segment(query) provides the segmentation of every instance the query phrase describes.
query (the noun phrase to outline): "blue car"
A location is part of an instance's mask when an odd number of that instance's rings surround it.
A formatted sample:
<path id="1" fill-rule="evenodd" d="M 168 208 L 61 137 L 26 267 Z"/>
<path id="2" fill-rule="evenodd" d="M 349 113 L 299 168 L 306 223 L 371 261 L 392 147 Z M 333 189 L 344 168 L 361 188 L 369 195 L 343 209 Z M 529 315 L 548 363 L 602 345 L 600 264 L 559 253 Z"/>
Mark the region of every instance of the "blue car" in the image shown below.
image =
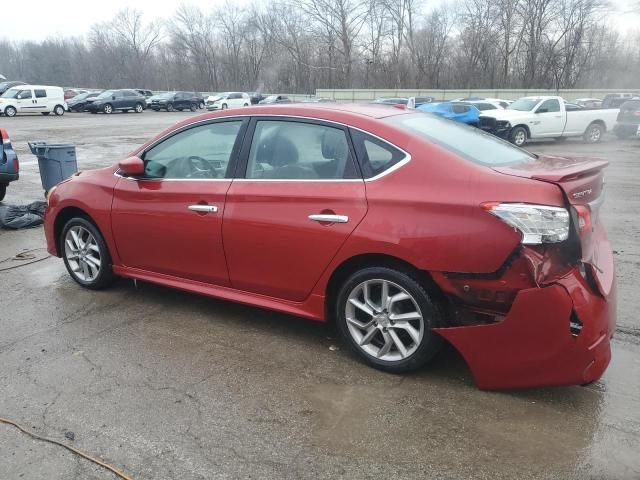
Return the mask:
<path id="1" fill-rule="evenodd" d="M 478 127 L 480 112 L 475 106 L 463 103 L 455 102 L 441 102 L 439 103 L 426 103 L 421 105 L 416 108 L 417 110 L 432 113 L 439 116 L 459 122 Z"/>
<path id="2" fill-rule="evenodd" d="M 19 167 L 18 158 L 12 146 L 6 130 L 0 128 L 0 202 L 4 199 L 6 193 L 6 189 L 9 183 L 18 179 L 19 177 Z"/>

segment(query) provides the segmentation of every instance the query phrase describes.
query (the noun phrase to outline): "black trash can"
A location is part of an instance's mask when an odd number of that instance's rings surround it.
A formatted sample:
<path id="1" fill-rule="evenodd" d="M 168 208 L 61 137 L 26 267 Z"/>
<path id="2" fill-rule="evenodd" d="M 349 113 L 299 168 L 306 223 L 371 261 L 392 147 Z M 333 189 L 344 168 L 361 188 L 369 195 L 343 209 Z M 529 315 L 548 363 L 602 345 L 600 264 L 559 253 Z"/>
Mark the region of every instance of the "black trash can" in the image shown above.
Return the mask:
<path id="1" fill-rule="evenodd" d="M 78 171 L 77 164 L 75 146 L 70 144 L 46 144 L 48 142 L 38 141 L 36 142 L 29 142 L 28 144 L 33 154 L 37 156 L 42 186 L 46 193 L 52 187 L 71 176 Z"/>

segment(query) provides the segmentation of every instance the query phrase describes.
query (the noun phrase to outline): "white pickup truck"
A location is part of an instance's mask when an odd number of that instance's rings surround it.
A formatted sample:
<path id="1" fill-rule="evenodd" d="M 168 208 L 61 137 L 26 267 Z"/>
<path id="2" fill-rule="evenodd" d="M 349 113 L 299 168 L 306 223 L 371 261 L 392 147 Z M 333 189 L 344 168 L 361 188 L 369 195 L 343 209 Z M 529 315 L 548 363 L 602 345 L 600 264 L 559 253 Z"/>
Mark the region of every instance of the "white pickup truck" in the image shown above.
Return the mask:
<path id="1" fill-rule="evenodd" d="M 506 110 L 488 110 L 481 113 L 479 124 L 481 129 L 507 139 L 516 145 L 521 146 L 531 139 L 543 139 L 548 138 L 561 139 L 582 136 L 585 142 L 592 143 L 599 142 L 606 131 L 613 129 L 619 109 L 591 109 L 581 108 L 572 105 L 567 108 L 563 99 L 557 96 L 538 96 L 534 97 L 523 97 L 512 103 Z"/>

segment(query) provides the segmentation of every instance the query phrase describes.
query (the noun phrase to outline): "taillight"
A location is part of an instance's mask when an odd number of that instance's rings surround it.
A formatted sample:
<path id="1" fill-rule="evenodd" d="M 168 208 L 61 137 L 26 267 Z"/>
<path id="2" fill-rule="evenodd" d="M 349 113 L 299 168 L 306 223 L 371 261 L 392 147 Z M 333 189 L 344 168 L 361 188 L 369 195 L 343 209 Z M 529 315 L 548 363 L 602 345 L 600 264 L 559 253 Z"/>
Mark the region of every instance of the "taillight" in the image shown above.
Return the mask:
<path id="1" fill-rule="evenodd" d="M 581 237 L 592 229 L 591 212 L 588 206 L 581 205 L 577 205 L 573 207 L 578 215 L 578 230 Z"/>
<path id="2" fill-rule="evenodd" d="M 19 162 L 17 158 L 14 158 L 13 163 L 13 169 L 14 173 L 19 173 Z"/>
<path id="3" fill-rule="evenodd" d="M 522 233 L 521 244 L 534 245 L 546 243 L 557 243 L 566 240 L 569 235 L 569 213 L 565 208 L 549 206 L 517 203 L 508 203 L 488 202 L 481 205 L 484 210 L 497 217 L 515 229 Z"/>

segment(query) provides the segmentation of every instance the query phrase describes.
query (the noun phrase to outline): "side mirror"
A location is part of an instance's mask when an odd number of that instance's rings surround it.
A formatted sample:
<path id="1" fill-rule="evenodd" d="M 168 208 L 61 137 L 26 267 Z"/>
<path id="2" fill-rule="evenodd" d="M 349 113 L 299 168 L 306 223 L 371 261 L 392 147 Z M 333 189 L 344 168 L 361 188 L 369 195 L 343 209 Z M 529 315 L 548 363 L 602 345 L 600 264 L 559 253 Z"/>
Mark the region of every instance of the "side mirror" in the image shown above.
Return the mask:
<path id="1" fill-rule="evenodd" d="M 121 161 L 120 161 L 118 165 L 119 169 L 124 175 L 129 176 L 139 175 L 143 174 L 145 169 L 143 161 L 139 157 L 133 156 Z"/>

